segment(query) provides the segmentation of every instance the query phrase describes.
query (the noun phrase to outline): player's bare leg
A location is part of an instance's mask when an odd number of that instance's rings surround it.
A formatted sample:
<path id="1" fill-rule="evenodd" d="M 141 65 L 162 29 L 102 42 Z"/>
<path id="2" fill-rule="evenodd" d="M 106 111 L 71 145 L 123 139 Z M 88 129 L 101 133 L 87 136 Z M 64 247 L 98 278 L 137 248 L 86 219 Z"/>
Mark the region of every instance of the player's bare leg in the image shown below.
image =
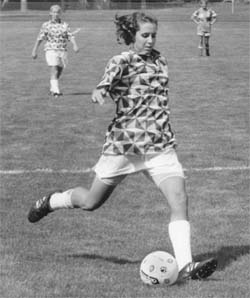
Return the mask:
<path id="1" fill-rule="evenodd" d="M 50 73 L 50 90 L 51 94 L 55 97 L 58 97 L 61 93 L 60 94 L 59 84 L 58 80 L 62 72 L 62 67 L 58 66 L 51 66 Z"/>
<path id="2" fill-rule="evenodd" d="M 74 189 L 71 195 L 71 201 L 74 208 L 80 208 L 84 210 L 91 211 L 92 211 L 100 207 L 109 197 L 115 188 L 117 186 L 113 185 L 109 185 L 104 183 L 99 179 L 96 177 L 93 182 L 91 187 L 89 191 L 88 189 L 82 187 L 78 187 Z"/>
<path id="3" fill-rule="evenodd" d="M 203 56 L 203 52 L 204 42 L 204 36 L 200 36 L 200 39 L 198 47 L 199 51 L 199 55 L 202 56 Z"/>
<path id="4" fill-rule="evenodd" d="M 58 80 L 61 76 L 63 71 L 63 67 L 61 66 L 57 66 L 57 78 Z"/>
<path id="5" fill-rule="evenodd" d="M 61 209 L 65 209 L 80 208 L 87 211 L 93 211 L 101 206 L 109 197 L 115 188 L 115 185 L 110 185 L 106 184 L 96 177 L 93 182 L 91 187 L 89 190 L 83 187 L 79 187 L 70 189 L 63 192 L 61 191 L 57 191 L 53 192 L 46 196 L 36 201 L 34 205 L 31 208 L 28 215 L 28 220 L 33 223 L 37 222 L 50 213 L 56 210 Z"/>
<path id="6" fill-rule="evenodd" d="M 206 36 L 205 39 L 205 44 L 206 56 L 210 56 L 209 43 L 209 36 Z"/>
<path id="7" fill-rule="evenodd" d="M 161 182 L 159 186 L 165 197 L 166 197 L 171 210 L 171 214 L 170 221 L 184 220 L 188 220 L 188 199 L 186 193 L 185 186 L 185 182 L 184 178 L 177 176 L 175 177 L 170 177 Z"/>

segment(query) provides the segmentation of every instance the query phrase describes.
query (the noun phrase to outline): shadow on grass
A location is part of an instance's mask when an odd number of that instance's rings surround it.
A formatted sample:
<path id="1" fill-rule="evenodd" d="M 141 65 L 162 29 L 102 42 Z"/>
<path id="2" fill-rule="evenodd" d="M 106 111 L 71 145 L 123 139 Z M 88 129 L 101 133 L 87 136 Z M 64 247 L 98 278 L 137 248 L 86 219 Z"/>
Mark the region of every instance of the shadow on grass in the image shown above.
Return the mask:
<path id="1" fill-rule="evenodd" d="M 229 246 L 225 247 L 223 246 L 216 252 L 210 252 L 198 255 L 197 254 L 194 258 L 195 261 L 200 261 L 206 259 L 206 258 L 215 257 L 218 259 L 218 270 L 222 270 L 224 269 L 234 261 L 238 258 L 242 256 L 250 253 L 250 246 Z M 140 264 L 141 260 L 131 260 L 122 258 L 114 257 L 108 257 L 95 254 L 89 254 L 81 253 L 79 254 L 72 254 L 65 256 L 68 258 L 81 258 L 91 260 L 100 260 L 122 265 L 127 264 Z"/>
<path id="2" fill-rule="evenodd" d="M 197 261 L 202 260 L 209 257 L 216 257 L 218 260 L 218 270 L 223 270 L 233 262 L 237 260 L 240 257 L 250 253 L 250 248 L 249 244 L 244 246 L 223 246 L 216 252 L 209 253 L 197 255 L 194 259 Z"/>
<path id="3" fill-rule="evenodd" d="M 71 96 L 78 95 L 90 95 L 93 93 L 89 91 L 85 91 L 87 92 L 76 92 L 68 93 L 64 93 L 65 97 L 67 95 Z"/>
<path id="4" fill-rule="evenodd" d="M 109 257 L 93 254 L 87 254 L 84 253 L 80 254 L 73 254 L 67 255 L 67 258 L 83 258 L 91 260 L 100 260 L 110 262 L 116 264 L 122 265 L 127 264 L 138 264 L 142 261 L 131 260 L 115 257 Z"/>

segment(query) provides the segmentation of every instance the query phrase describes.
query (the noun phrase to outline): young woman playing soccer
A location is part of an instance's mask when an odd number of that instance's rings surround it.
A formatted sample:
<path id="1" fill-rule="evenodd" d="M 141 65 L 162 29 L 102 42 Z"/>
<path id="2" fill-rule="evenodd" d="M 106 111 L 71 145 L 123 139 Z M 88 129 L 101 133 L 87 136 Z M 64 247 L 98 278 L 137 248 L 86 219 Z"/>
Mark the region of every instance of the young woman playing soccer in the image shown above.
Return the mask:
<path id="1" fill-rule="evenodd" d="M 211 275 L 216 269 L 217 261 L 213 258 L 200 262 L 193 262 L 191 253 L 190 234 L 190 225 L 188 219 L 187 199 L 183 169 L 177 157 L 175 149 L 176 145 L 175 137 L 169 122 L 168 71 L 166 59 L 154 48 L 156 40 L 157 28 L 157 21 L 154 17 L 137 12 L 132 14 L 118 17 L 115 19 L 118 40 L 129 46 L 129 50 L 111 58 L 105 70 L 103 78 L 91 95 L 94 103 L 104 104 L 106 97 L 110 97 L 116 105 L 116 114 L 108 128 L 100 159 L 95 166 L 96 175 L 90 189 L 79 187 L 60 192 L 54 192 L 37 201 L 30 209 L 28 216 L 29 222 L 37 222 L 49 213 L 62 208 L 79 208 L 83 210 L 92 211 L 100 207 L 109 197 L 117 185 L 128 175 L 138 172 L 142 172 L 159 187 L 171 208 L 171 216 L 169 226 L 169 234 L 180 272 L 180 280 L 190 279 L 204 279 Z"/>
<path id="2" fill-rule="evenodd" d="M 45 41 L 45 56 L 47 63 L 51 70 L 50 73 L 50 92 L 55 98 L 62 94 L 60 91 L 58 82 L 63 70 L 67 63 L 67 42 L 70 41 L 72 42 L 74 51 L 77 52 L 79 50 L 73 33 L 71 33 L 68 24 L 62 21 L 61 17 L 62 11 L 60 5 L 52 5 L 50 9 L 50 14 L 51 20 L 43 24 L 32 51 L 32 55 L 33 59 L 37 59 L 37 52 L 38 48 L 43 41 Z"/>
<path id="3" fill-rule="evenodd" d="M 203 55 L 203 51 L 204 47 L 205 49 L 206 56 L 210 56 L 209 44 L 209 40 L 211 33 L 211 27 L 216 21 L 217 14 L 211 9 L 207 7 L 208 1 L 206 0 L 201 0 L 200 3 L 200 8 L 193 13 L 191 17 L 191 18 L 197 25 L 197 34 L 200 38 L 198 47 L 200 56 L 201 56 Z"/>

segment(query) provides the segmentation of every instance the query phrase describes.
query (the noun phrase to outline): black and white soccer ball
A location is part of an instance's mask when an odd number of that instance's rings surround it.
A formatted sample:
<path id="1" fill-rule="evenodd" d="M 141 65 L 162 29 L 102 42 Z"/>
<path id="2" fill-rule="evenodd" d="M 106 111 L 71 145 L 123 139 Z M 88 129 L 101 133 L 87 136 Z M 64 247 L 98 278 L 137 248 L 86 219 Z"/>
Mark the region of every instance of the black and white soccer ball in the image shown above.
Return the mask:
<path id="1" fill-rule="evenodd" d="M 171 285 L 175 283 L 178 277 L 178 267 L 177 263 L 175 259 L 172 255 L 167 252 L 163 251 L 156 251 L 147 255 L 142 261 L 140 267 L 140 276 L 143 283 L 150 285 L 155 285 L 160 284 Z"/>

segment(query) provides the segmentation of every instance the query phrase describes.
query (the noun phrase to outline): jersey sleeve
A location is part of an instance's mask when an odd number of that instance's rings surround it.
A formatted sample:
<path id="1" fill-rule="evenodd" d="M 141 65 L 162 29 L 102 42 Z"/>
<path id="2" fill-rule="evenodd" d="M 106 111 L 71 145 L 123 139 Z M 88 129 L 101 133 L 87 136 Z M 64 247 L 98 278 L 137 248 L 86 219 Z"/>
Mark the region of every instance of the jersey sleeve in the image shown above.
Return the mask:
<path id="1" fill-rule="evenodd" d="M 41 27 L 40 31 L 38 35 L 37 40 L 41 40 L 40 41 L 48 39 L 47 38 L 48 32 L 47 23 L 44 23 Z"/>
<path id="2" fill-rule="evenodd" d="M 110 91 L 115 84 L 120 80 L 123 72 L 123 70 L 127 62 L 125 58 L 121 55 L 117 55 L 110 59 L 106 67 L 105 66 L 105 71 L 101 81 L 97 86 L 97 89 L 105 88 L 108 91 Z"/>

